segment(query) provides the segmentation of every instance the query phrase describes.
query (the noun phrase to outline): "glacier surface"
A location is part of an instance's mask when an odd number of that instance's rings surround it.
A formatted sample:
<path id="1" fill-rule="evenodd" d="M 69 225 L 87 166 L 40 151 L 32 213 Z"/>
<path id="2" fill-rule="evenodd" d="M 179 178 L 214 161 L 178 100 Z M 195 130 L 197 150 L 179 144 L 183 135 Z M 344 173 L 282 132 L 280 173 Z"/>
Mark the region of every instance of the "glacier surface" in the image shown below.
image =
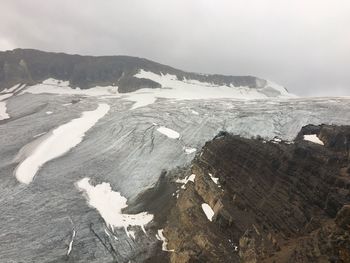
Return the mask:
<path id="1" fill-rule="evenodd" d="M 208 96 L 194 99 L 188 97 L 164 96 L 156 90 L 139 90 L 133 94 L 119 94 L 113 86 L 102 91 L 80 91 L 72 92 L 67 83 L 50 80 L 40 85 L 48 85 L 53 92 L 47 92 L 46 88 L 33 86 L 24 88 L 21 92 L 6 98 L 6 111 L 10 117 L 0 121 L 0 205 L 1 222 L 0 229 L 1 241 L 0 254 L 3 262 L 42 262 L 71 260 L 75 262 L 111 262 L 115 256 L 124 261 L 139 262 L 148 245 L 158 241 L 154 235 L 144 235 L 137 223 L 127 227 L 130 236 L 136 236 L 132 240 L 123 229 L 125 225 L 119 224 L 113 230 L 110 226 L 112 221 L 106 220 L 97 206 L 90 203 L 89 190 L 91 194 L 97 186 L 105 183 L 111 186 L 101 190 L 118 192 L 123 198 L 124 206 L 133 203 L 140 193 L 155 185 L 162 171 L 188 165 L 207 140 L 211 139 L 221 131 L 226 131 L 246 137 L 263 136 L 267 141 L 276 137 L 291 141 L 304 124 L 350 124 L 350 98 L 288 98 L 238 99 L 234 97 L 217 96 L 212 98 Z M 101 103 L 109 106 L 108 114 L 104 114 L 88 129 L 84 129 L 84 135 L 78 144 L 40 164 L 35 180 L 29 185 L 20 183 L 16 178 L 16 167 L 24 160 L 33 154 L 33 150 L 51 136 L 52 132 L 75 119 L 81 118 L 82 113 L 95 111 Z M 158 131 L 158 127 L 169 127 L 179 135 L 173 140 Z M 68 137 L 77 133 L 84 124 L 68 128 L 66 133 Z M 85 178 L 89 178 L 93 185 L 85 181 L 83 190 L 75 186 Z M 118 255 L 107 249 L 110 245 L 118 248 Z M 63 137 L 54 141 L 63 147 L 65 141 Z M 53 154 L 51 145 L 47 150 L 46 159 Z M 144 222 L 146 232 L 150 233 L 146 222 L 153 224 L 148 219 Z M 21 151 L 23 159 L 16 158 Z M 198 85 L 190 81 L 188 85 Z M 55 112 L 50 116 L 46 112 Z M 169 87 L 164 87 L 165 93 Z M 144 99 L 144 94 L 149 97 Z"/>

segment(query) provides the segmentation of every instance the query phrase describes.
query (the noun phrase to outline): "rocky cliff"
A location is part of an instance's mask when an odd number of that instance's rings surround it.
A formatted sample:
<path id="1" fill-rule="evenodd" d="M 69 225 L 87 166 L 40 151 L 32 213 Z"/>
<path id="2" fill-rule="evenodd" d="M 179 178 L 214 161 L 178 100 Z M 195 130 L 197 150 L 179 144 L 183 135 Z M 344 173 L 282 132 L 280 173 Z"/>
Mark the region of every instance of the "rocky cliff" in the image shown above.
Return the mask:
<path id="1" fill-rule="evenodd" d="M 247 139 L 223 133 L 205 145 L 183 176 L 195 175 L 194 180 L 190 180 L 179 189 L 177 202 L 170 210 L 169 214 L 163 224 L 164 234 L 168 241 L 167 248 L 170 262 L 312 262 L 350 262 L 350 126 L 339 127 L 325 125 L 317 126 L 309 125 L 302 128 L 294 142 L 285 142 L 278 139 L 267 141 L 260 139 Z M 319 144 L 304 140 L 304 135 L 313 134 L 323 142 Z M 209 205 L 214 214 L 207 217 L 203 209 L 203 204 Z"/>
<path id="2" fill-rule="evenodd" d="M 263 89 L 263 93 L 268 96 L 275 96 L 281 93 L 268 85 L 271 85 L 265 80 L 250 76 L 240 76 L 206 75 L 186 72 L 164 65 L 145 59 L 127 56 L 104 56 L 98 57 L 90 56 L 70 55 L 62 53 L 52 53 L 29 49 L 16 49 L 12 51 L 0 52 L 0 90 L 11 87 L 19 83 L 27 84 L 31 85 L 39 83 L 49 78 L 53 78 L 58 80 L 69 81 L 71 87 L 79 87 L 84 89 L 96 86 L 118 86 L 120 92 L 131 92 L 143 88 L 159 88 L 160 84 L 149 79 L 142 78 L 133 77 L 140 69 L 158 74 L 169 74 L 174 75 L 180 80 L 189 79 L 213 84 L 214 85 L 224 85 L 238 87 L 242 86 L 257 89 Z"/>

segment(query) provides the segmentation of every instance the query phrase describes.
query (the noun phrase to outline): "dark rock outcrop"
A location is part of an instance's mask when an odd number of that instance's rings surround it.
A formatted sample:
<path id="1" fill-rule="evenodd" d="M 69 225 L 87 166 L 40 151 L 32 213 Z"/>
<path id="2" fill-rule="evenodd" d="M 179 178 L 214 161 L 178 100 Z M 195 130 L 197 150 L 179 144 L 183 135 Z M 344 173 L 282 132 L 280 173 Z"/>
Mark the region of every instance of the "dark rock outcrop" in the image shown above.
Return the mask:
<path id="1" fill-rule="evenodd" d="M 90 56 L 70 55 L 62 53 L 54 53 L 28 49 L 16 49 L 12 51 L 0 52 L 0 90 L 14 86 L 16 84 L 21 83 L 30 85 L 38 83 L 49 78 L 54 78 L 60 80 L 69 81 L 72 87 L 79 87 L 84 89 L 96 86 L 102 86 L 117 85 L 119 88 L 119 92 L 131 92 L 141 88 L 158 88 L 160 84 L 148 79 L 140 79 L 132 77 L 141 69 L 159 74 L 169 74 L 176 75 L 179 80 L 190 79 L 221 85 L 246 86 L 251 88 L 262 89 L 262 92 L 268 96 L 274 96 L 279 95 L 279 91 L 270 88 L 266 80 L 250 76 L 205 75 L 186 72 L 164 65 L 145 59 L 127 56 L 104 56 L 98 57 Z"/>
<path id="2" fill-rule="evenodd" d="M 164 227 L 164 233 L 168 241 L 168 249 L 175 249 L 170 253 L 170 262 L 350 262 L 350 173 L 349 146 L 350 126 L 339 127 L 326 125 L 316 126 L 308 125 L 301 130 L 294 143 L 273 141 L 267 142 L 260 139 L 247 139 L 227 134 L 222 134 L 206 144 L 185 175 L 196 174 L 195 181 L 186 183 L 185 190 L 181 189 L 176 204 L 171 210 Z M 304 134 L 316 134 L 324 142 L 324 146 L 303 140 Z M 201 207 L 203 203 L 208 203 L 215 213 L 212 222 L 207 219 Z M 218 185 L 211 177 L 219 178 Z"/>

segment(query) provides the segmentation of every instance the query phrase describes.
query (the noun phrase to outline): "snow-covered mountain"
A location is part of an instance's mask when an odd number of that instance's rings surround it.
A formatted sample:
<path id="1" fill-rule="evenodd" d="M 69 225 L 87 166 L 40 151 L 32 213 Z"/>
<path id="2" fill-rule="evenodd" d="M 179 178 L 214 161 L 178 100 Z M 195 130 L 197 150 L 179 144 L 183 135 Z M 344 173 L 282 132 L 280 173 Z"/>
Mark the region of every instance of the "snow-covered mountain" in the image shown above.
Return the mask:
<path id="1" fill-rule="evenodd" d="M 130 92 L 141 89 L 154 89 L 175 88 L 181 93 L 185 92 L 193 98 L 195 94 L 199 97 L 202 92 L 198 92 L 198 88 L 209 87 L 216 88 L 215 92 L 207 89 L 212 95 L 217 93 L 227 97 L 252 98 L 281 97 L 290 96 L 285 88 L 266 80 L 250 76 L 232 76 L 199 74 L 186 72 L 148 60 L 134 57 L 122 56 L 111 56 L 99 57 L 72 55 L 57 53 L 51 53 L 27 49 L 16 49 L 12 51 L 0 52 L 0 90 L 12 87 L 17 84 L 23 84 L 32 85 L 40 83 L 48 79 L 55 79 L 68 82 L 71 87 L 85 89 L 98 86 L 112 86 L 117 87 L 120 93 Z M 167 96 L 180 96 L 173 92 Z"/>
<path id="2" fill-rule="evenodd" d="M 158 224 L 165 218 L 159 213 L 165 205 L 176 201 L 178 193 L 194 177 L 177 178 L 181 170 L 190 165 L 205 143 L 223 131 L 249 138 L 260 136 L 267 141 L 277 137 L 291 142 L 303 126 L 310 123 L 348 124 L 350 117 L 350 100 L 346 98 L 296 98 L 281 87 L 271 82 L 253 77 L 238 77 L 187 73 L 143 59 L 128 57 L 88 57 L 48 53 L 31 50 L 15 50 L 0 53 L 1 72 L 0 77 L 0 194 L 1 234 L 0 257 L 5 262 L 145 262 L 160 250 L 167 254 L 167 237 Z M 175 183 L 165 188 L 164 178 L 172 178 Z M 167 262 L 168 257 L 162 257 L 161 262 Z M 157 189 L 156 199 L 153 189 Z"/>

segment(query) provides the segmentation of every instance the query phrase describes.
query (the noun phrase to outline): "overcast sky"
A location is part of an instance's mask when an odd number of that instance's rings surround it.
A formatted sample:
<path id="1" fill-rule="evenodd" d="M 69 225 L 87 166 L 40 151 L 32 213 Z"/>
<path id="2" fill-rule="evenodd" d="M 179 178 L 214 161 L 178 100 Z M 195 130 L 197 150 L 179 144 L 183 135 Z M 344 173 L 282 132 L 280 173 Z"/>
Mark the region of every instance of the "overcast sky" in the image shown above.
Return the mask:
<path id="1" fill-rule="evenodd" d="M 143 57 L 184 70 L 206 73 L 215 73 L 235 75 L 252 75 L 272 80 L 287 87 L 289 91 L 301 96 L 350 95 L 350 0 L 344 0 L 29 0 L 1 0 L 0 33 L 0 51 L 16 48 L 32 48 L 49 51 L 97 55 L 129 55 Z"/>

